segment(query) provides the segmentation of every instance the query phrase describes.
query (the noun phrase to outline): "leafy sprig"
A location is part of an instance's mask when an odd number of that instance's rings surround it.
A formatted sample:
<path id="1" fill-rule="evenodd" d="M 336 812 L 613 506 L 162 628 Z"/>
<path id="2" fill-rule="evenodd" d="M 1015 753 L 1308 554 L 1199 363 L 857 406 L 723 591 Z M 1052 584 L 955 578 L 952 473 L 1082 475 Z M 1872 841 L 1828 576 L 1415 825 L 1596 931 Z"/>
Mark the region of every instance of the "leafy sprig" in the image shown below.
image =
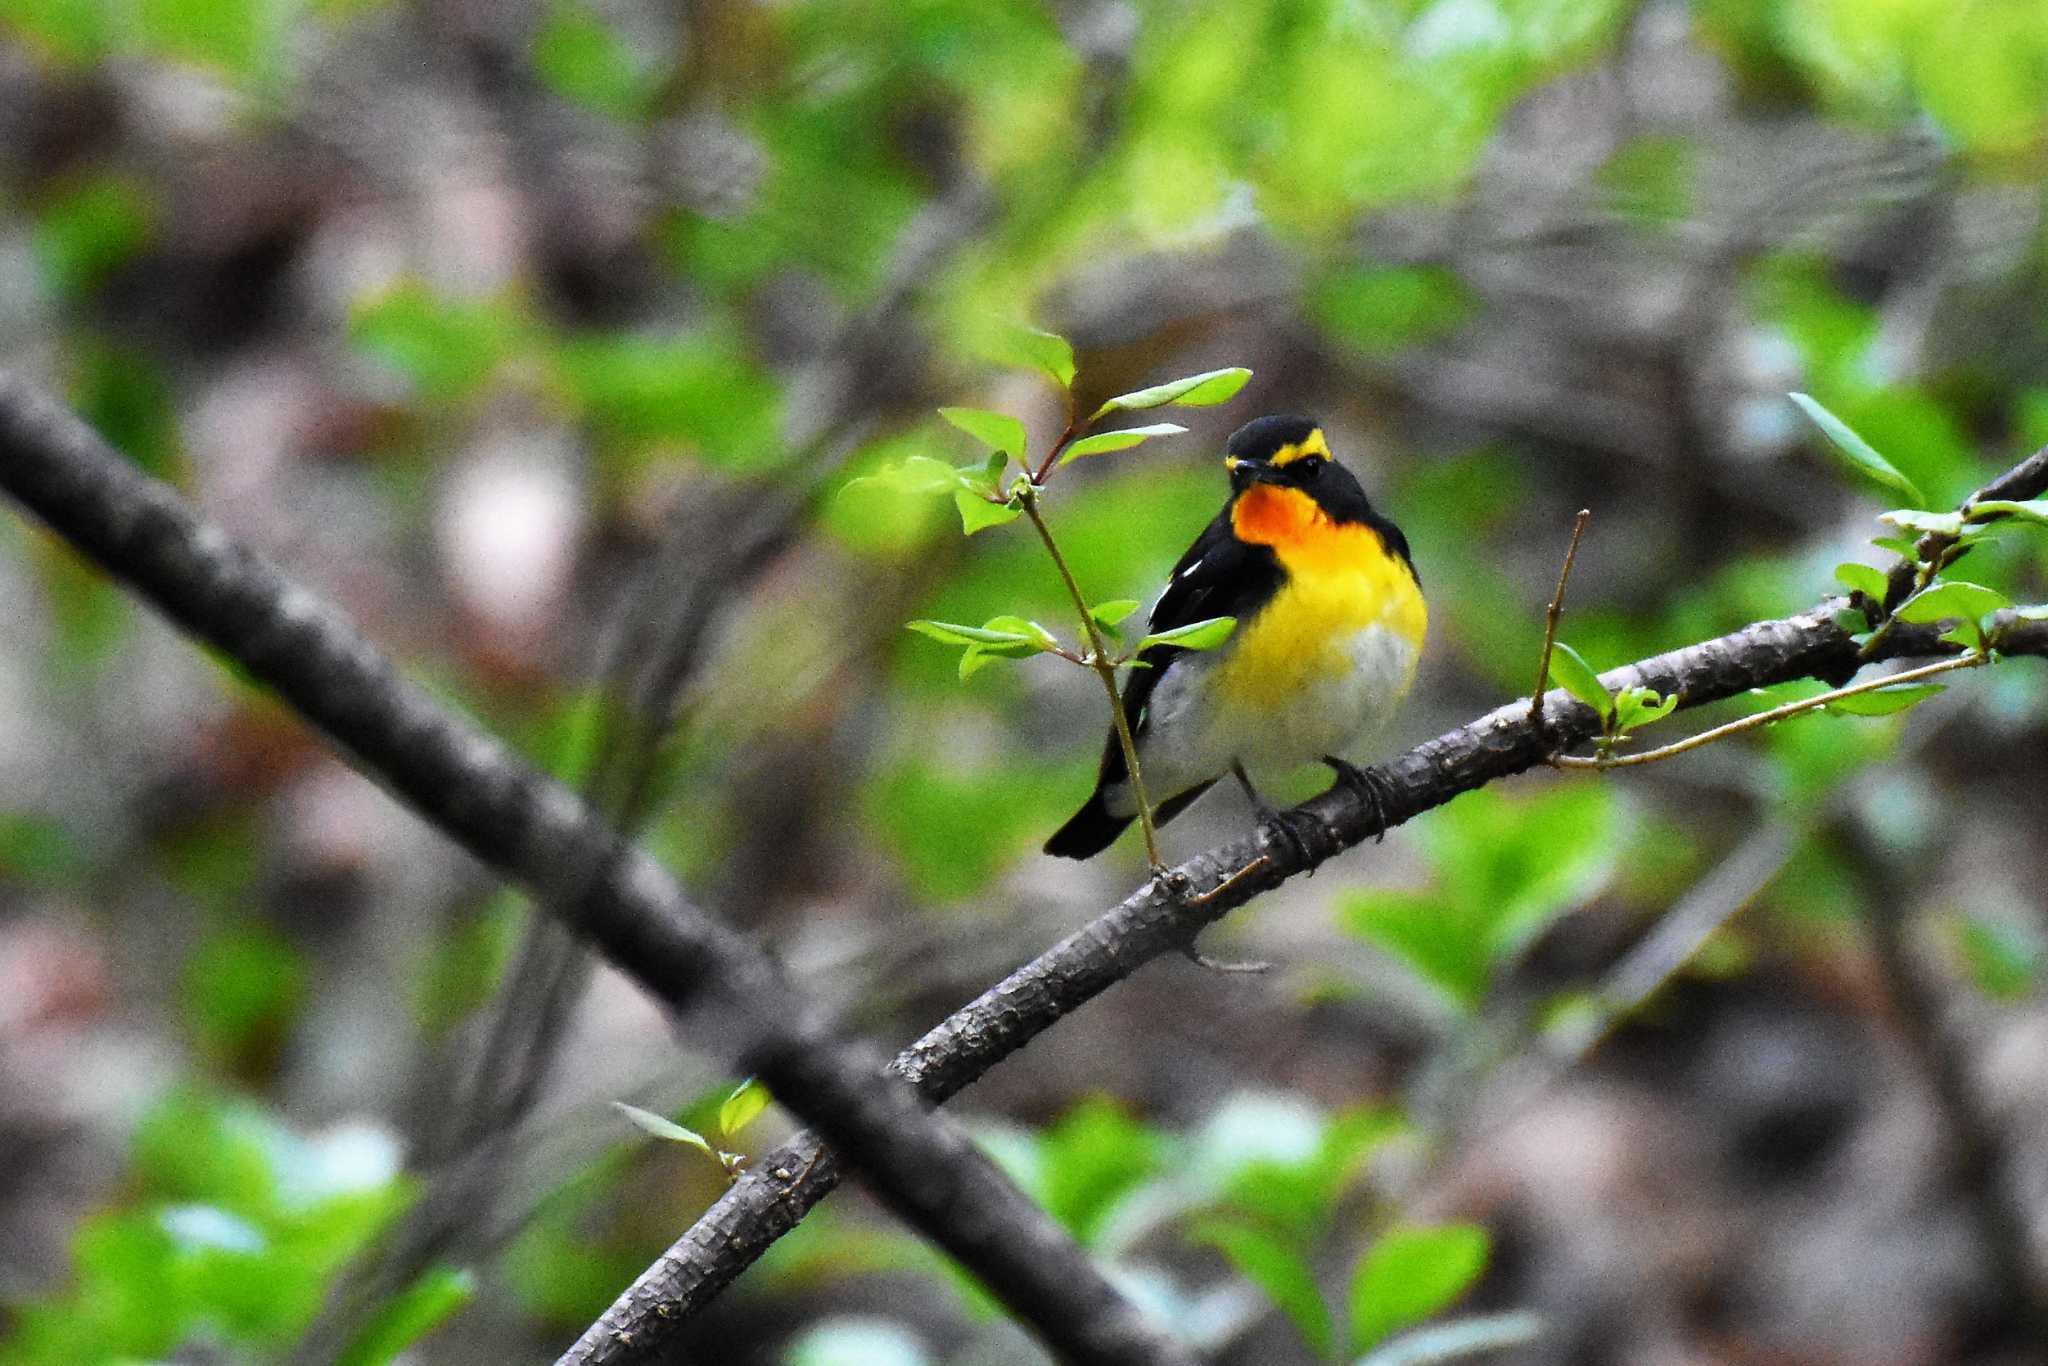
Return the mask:
<path id="1" fill-rule="evenodd" d="M 1841 619 L 1862 659 L 1871 659 L 1898 624 L 1950 623 L 1939 639 L 1958 647 L 1959 653 L 1933 663 L 1789 702 L 1647 752 L 1616 754 L 1637 728 L 1667 717 L 1680 700 L 1636 685 L 1612 692 L 1581 656 L 1556 636 L 1565 588 L 1587 514 L 1581 512 L 1548 615 L 1532 715 L 1541 716 L 1541 697 L 1551 679 L 1599 715 L 1603 727 L 1592 758 L 1556 754 L 1551 761 L 1561 767 L 1606 768 L 1656 762 L 1750 730 L 1813 711 L 1865 717 L 1897 714 L 1945 691 L 1942 685 L 1922 682 L 1939 674 L 1994 663 L 2004 623 L 2048 617 L 2048 607 L 2017 607 L 2003 592 L 1976 582 L 1941 577 L 1950 565 L 2003 525 L 2048 526 L 2048 500 L 1972 499 L 1953 511 L 1899 508 L 1880 514 L 1878 520 L 1909 534 L 1876 538 L 1873 543 L 1900 556 L 1901 563 L 1889 572 L 1854 560 L 1835 566 L 1835 576 L 1850 592 L 1850 606 Z M 1925 502 L 1911 482 L 1848 425 L 1807 394 L 1790 395 L 1855 470 L 1881 484 Z"/>
<path id="2" fill-rule="evenodd" d="M 1158 646 L 1200 651 L 1222 645 L 1236 625 L 1234 617 L 1218 617 L 1147 635 L 1127 647 L 1120 623 L 1140 606 L 1136 598 L 1091 604 L 1065 559 L 1044 515 L 1042 497 L 1058 470 L 1077 459 L 1131 449 L 1154 439 L 1182 434 L 1186 428 L 1167 422 L 1097 430 L 1098 423 L 1115 414 L 1170 406 L 1207 407 L 1230 401 L 1251 377 L 1251 370 L 1234 367 L 1199 373 L 1111 397 L 1084 418 L 1078 416 L 1072 387 L 1078 371 L 1072 347 L 1063 337 L 1030 328 L 1017 328 L 1008 338 L 1005 354 L 1042 372 L 1060 388 L 1068 417 L 1062 430 L 1034 461 L 1025 425 L 1011 414 L 969 407 L 939 408 L 940 418 L 989 450 L 982 462 L 958 467 L 928 456 L 915 456 L 868 477 L 908 492 L 949 493 L 960 513 L 963 534 L 968 535 L 1029 517 L 1075 609 L 1078 637 L 1070 644 L 1045 626 L 1015 614 L 998 614 L 978 626 L 929 620 L 911 621 L 908 629 L 960 649 L 959 676 L 964 681 L 996 660 L 1051 655 L 1092 671 L 1101 679 L 1138 806 L 1148 859 L 1155 873 L 1163 870 L 1153 814 L 1133 736 L 1123 714 L 1115 677 L 1119 667 L 1151 667 L 1137 656 Z"/>

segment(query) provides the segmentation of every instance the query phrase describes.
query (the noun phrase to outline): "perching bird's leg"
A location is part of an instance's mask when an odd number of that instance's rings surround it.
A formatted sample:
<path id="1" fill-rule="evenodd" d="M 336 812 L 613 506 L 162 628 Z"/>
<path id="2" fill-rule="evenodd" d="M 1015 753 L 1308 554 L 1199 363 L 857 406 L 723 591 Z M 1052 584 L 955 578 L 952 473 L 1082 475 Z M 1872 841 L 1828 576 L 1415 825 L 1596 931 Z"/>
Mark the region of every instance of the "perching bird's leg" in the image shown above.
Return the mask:
<path id="1" fill-rule="evenodd" d="M 1321 761 L 1333 770 L 1338 782 L 1356 793 L 1369 811 L 1377 827 L 1374 841 L 1383 843 L 1387 824 L 1388 801 L 1391 795 L 1386 781 L 1376 770 L 1362 769 L 1334 755 L 1325 755 Z"/>
<path id="2" fill-rule="evenodd" d="M 1277 809 L 1265 801 L 1251 782 L 1241 762 L 1233 760 L 1232 771 L 1253 805 L 1261 824 L 1273 830 L 1293 851 L 1296 864 L 1313 876 L 1315 869 L 1312 857 L 1311 832 L 1316 830 L 1319 824 L 1312 815 Z"/>

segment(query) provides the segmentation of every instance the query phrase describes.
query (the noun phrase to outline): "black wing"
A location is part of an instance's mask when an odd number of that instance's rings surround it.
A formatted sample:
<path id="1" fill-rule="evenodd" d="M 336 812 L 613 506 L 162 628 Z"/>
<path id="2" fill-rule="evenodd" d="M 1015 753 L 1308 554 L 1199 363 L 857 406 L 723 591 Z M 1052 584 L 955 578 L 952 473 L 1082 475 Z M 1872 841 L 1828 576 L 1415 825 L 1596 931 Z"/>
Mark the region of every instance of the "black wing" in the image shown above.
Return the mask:
<path id="1" fill-rule="evenodd" d="M 1249 617 L 1276 593 L 1285 576 L 1271 547 L 1247 545 L 1235 537 L 1227 506 L 1175 566 L 1168 583 L 1150 613 L 1149 626 L 1154 634 L 1217 616 Z M 1133 819 L 1110 814 L 1104 793 L 1128 776 L 1123 752 L 1113 728 L 1106 741 L 1096 789 L 1088 802 L 1045 843 L 1046 853 L 1084 859 L 1107 847 Z M 1121 698 L 1124 715 L 1138 738 L 1147 731 L 1149 698 L 1173 660 L 1188 651 L 1162 644 L 1143 651 L 1138 659 L 1151 667 L 1132 670 Z M 1205 781 L 1182 793 L 1151 793 L 1158 801 L 1154 819 L 1164 825 L 1211 786 Z"/>
<path id="2" fill-rule="evenodd" d="M 1244 543 L 1235 536 L 1227 505 L 1202 533 L 1174 568 L 1168 583 L 1150 611 L 1149 633 L 1171 630 L 1218 616 L 1247 617 L 1272 597 L 1285 577 L 1271 546 Z M 1135 737 L 1144 735 L 1149 697 L 1173 659 L 1188 652 L 1173 645 L 1149 647 L 1137 660 L 1152 667 L 1132 670 L 1122 697 L 1123 711 Z M 1112 731 L 1106 745 L 1100 776 L 1103 784 L 1119 782 L 1126 776 L 1123 755 Z"/>

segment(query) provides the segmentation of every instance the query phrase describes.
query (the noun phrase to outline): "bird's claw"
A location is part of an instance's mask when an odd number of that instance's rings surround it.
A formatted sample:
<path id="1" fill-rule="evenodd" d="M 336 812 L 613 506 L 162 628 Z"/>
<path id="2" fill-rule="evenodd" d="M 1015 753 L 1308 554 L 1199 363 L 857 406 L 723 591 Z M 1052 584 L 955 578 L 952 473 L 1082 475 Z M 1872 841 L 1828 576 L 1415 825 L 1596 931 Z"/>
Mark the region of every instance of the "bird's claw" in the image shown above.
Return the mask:
<path id="1" fill-rule="evenodd" d="M 1320 822 L 1312 813 L 1298 810 L 1281 810 L 1264 806 L 1259 813 L 1260 820 L 1269 837 L 1268 843 L 1285 843 L 1293 852 L 1295 865 L 1313 876 L 1315 869 L 1312 840 L 1321 830 Z"/>
<path id="2" fill-rule="evenodd" d="M 1376 825 L 1375 842 L 1383 842 L 1385 838 L 1390 791 L 1386 779 L 1373 769 L 1362 769 L 1337 756 L 1324 756 L 1323 763 L 1332 769 L 1338 783 L 1350 789 L 1360 798 Z"/>

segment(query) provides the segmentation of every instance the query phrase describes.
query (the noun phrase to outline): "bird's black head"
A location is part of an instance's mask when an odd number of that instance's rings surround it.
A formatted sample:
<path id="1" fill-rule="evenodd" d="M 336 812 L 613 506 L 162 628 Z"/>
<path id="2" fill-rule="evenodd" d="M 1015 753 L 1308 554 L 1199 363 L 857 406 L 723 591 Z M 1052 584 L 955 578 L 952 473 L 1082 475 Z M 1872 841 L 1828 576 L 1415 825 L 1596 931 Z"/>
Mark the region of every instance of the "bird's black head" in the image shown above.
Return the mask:
<path id="1" fill-rule="evenodd" d="M 1334 522 L 1364 523 L 1377 520 L 1370 503 L 1355 477 L 1333 458 L 1320 424 L 1311 418 L 1288 415 L 1271 415 L 1252 420 L 1232 435 L 1226 446 L 1226 466 L 1231 474 L 1233 494 L 1240 494 L 1258 482 L 1299 489 L 1308 494 Z"/>

